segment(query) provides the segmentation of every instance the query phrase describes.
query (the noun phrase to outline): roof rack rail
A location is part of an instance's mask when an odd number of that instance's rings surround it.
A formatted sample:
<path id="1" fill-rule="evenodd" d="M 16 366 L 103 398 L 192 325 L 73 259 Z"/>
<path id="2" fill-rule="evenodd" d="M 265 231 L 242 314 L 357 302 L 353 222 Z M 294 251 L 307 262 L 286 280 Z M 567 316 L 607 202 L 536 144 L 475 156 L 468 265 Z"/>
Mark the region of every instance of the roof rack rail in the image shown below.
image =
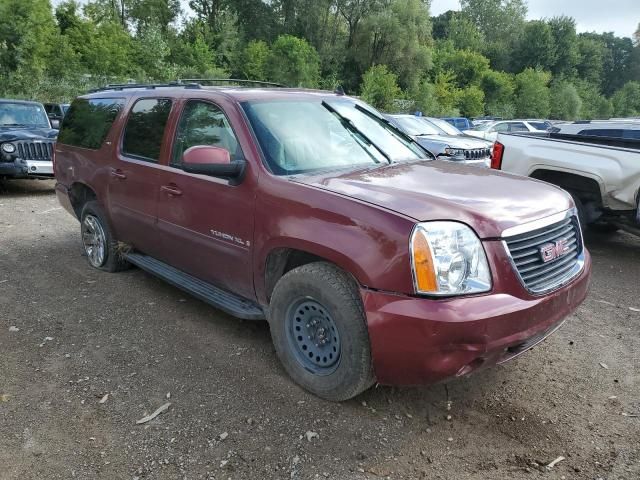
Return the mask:
<path id="1" fill-rule="evenodd" d="M 198 89 L 202 87 L 197 83 L 183 83 L 179 81 L 176 82 L 147 84 L 141 83 L 108 84 L 102 87 L 95 88 L 89 90 L 89 93 L 93 93 L 103 91 L 114 90 L 137 89 L 153 89 L 165 87 L 181 87 L 189 89 Z"/>
<path id="2" fill-rule="evenodd" d="M 178 83 L 193 83 L 201 85 L 205 84 L 209 85 L 213 83 L 228 84 L 236 84 L 240 86 L 246 85 L 249 86 L 267 86 L 281 88 L 287 88 L 286 85 L 274 82 L 229 78 L 191 78 L 189 79 L 178 79 Z"/>

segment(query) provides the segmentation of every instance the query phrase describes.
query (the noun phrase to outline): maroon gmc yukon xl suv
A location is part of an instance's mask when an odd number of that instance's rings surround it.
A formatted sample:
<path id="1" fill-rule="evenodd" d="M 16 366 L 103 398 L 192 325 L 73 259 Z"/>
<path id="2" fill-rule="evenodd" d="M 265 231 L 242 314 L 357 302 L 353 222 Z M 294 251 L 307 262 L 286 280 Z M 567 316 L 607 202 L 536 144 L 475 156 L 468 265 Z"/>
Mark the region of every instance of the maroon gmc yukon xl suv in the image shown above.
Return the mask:
<path id="1" fill-rule="evenodd" d="M 338 93 L 293 89 L 188 86 L 109 87 L 75 99 L 65 117 L 55 149 L 56 193 L 62 205 L 80 221 L 82 242 L 90 265 L 111 272 L 135 265 L 240 319 L 268 319 L 277 354 L 289 375 L 304 388 L 323 398 L 337 401 L 352 398 L 375 383 L 403 385 L 434 383 L 514 358 L 555 331 L 587 295 L 591 265 L 570 195 L 542 181 L 437 161 L 365 103 Z"/>

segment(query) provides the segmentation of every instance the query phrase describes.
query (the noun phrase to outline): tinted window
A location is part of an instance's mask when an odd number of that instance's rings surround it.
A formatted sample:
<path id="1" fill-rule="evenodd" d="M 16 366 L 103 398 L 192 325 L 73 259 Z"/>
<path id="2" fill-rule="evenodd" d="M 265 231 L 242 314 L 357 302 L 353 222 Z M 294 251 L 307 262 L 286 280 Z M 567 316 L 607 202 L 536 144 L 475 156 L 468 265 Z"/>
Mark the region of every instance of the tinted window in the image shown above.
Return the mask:
<path id="1" fill-rule="evenodd" d="M 538 130 L 547 130 L 548 127 L 549 129 L 549 125 L 544 122 L 531 122 L 530 120 L 529 124 L 534 128 Z"/>
<path id="2" fill-rule="evenodd" d="M 150 161 L 157 162 L 159 158 L 162 141 L 166 124 L 171 108 L 172 102 L 168 99 L 162 99 L 150 98 L 148 99 L 141 99 L 136 102 L 129 115 L 125 129 L 123 141 L 123 152 L 124 154 Z"/>
<path id="3" fill-rule="evenodd" d="M 99 149 L 107 135 L 112 124 L 124 103 L 124 98 L 110 98 L 108 99 L 77 99 L 71 105 L 63 121 L 58 138 L 59 143 L 91 149 Z"/>
<path id="4" fill-rule="evenodd" d="M 524 123 L 518 122 L 517 123 L 513 123 L 509 124 L 509 131 L 512 132 L 527 132 L 528 130 Z"/>
<path id="5" fill-rule="evenodd" d="M 636 129 L 632 130 L 624 130 L 623 133 L 623 138 L 628 139 L 639 139 L 640 141 L 640 129 Z"/>
<path id="6" fill-rule="evenodd" d="M 200 145 L 207 145 L 220 147 L 229 151 L 232 160 L 242 159 L 242 153 L 234 133 L 226 117 L 220 108 L 212 104 L 200 101 L 190 101 L 186 105 L 181 117 L 176 136 L 171 164 L 179 167 L 182 163 L 182 155 L 189 147 Z"/>
<path id="7" fill-rule="evenodd" d="M 623 135 L 623 129 L 586 129 L 579 132 L 579 135 L 594 136 L 602 137 L 621 138 Z"/>

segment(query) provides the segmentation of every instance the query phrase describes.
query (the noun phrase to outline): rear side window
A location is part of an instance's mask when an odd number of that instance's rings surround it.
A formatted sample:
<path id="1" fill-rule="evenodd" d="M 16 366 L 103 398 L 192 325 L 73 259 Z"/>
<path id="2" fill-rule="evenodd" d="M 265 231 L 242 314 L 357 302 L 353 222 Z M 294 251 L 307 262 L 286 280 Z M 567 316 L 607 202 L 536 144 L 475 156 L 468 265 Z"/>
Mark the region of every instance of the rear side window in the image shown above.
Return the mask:
<path id="1" fill-rule="evenodd" d="M 622 137 L 626 139 L 636 139 L 640 140 L 640 129 L 635 129 L 633 130 L 625 130 L 623 131 L 623 135 Z"/>
<path id="2" fill-rule="evenodd" d="M 139 158 L 147 161 L 156 162 L 159 160 L 161 146 L 165 128 L 172 104 L 171 100 L 158 98 L 139 99 L 134 105 L 130 112 L 124 132 L 123 145 L 122 150 L 125 155 Z"/>
<path id="3" fill-rule="evenodd" d="M 579 135 L 594 136 L 602 137 L 621 138 L 623 135 L 623 129 L 586 129 L 579 132 Z"/>
<path id="4" fill-rule="evenodd" d="M 104 141 L 116 117 L 124 104 L 124 98 L 110 98 L 106 99 L 76 99 L 71 105 L 63 121 L 58 138 L 58 143 L 90 149 L 99 149 Z"/>

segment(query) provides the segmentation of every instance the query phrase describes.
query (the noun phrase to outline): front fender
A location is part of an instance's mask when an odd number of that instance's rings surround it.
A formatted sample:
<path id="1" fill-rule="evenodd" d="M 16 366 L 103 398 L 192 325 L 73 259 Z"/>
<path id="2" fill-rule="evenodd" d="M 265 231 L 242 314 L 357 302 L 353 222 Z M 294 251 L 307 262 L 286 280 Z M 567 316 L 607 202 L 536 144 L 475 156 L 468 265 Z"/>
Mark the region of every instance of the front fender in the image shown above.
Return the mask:
<path id="1" fill-rule="evenodd" d="M 267 304 L 266 280 L 266 259 L 275 249 L 288 248 L 309 253 L 335 264 L 350 274 L 364 287 L 380 290 L 409 293 L 413 292 L 409 253 L 409 237 L 415 222 L 396 213 L 335 193 L 271 177 L 265 182 L 270 184 L 261 189 L 256 202 L 256 226 L 254 240 L 254 284 L 257 297 L 261 303 Z M 270 182 L 277 182 L 277 188 Z"/>

